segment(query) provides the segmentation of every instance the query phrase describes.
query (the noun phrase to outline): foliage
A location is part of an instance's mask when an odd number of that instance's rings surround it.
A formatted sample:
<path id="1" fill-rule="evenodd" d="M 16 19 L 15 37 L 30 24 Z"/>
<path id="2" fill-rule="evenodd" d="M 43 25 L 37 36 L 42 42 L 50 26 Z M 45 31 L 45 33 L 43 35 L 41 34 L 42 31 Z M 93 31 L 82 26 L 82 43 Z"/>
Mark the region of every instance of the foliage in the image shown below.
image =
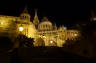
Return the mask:
<path id="1" fill-rule="evenodd" d="M 20 47 L 24 47 L 24 46 L 28 47 L 32 47 L 33 45 L 34 39 L 33 38 L 29 38 L 24 35 L 20 34 L 22 35 L 18 35 L 17 39 L 20 43 Z"/>

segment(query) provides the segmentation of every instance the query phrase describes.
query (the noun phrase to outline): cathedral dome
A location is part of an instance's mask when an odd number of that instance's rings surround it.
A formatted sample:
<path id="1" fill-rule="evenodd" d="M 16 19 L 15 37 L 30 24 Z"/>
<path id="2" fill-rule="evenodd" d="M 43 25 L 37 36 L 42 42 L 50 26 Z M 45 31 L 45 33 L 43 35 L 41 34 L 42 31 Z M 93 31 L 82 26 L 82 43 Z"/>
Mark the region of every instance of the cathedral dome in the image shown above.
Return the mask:
<path id="1" fill-rule="evenodd" d="M 41 25 L 45 25 L 52 26 L 52 23 L 49 21 L 45 21 L 40 23 Z"/>
<path id="2" fill-rule="evenodd" d="M 38 28 L 40 29 L 38 30 L 52 30 L 53 26 L 51 22 L 45 17 L 44 17 L 41 23 L 40 23 Z"/>

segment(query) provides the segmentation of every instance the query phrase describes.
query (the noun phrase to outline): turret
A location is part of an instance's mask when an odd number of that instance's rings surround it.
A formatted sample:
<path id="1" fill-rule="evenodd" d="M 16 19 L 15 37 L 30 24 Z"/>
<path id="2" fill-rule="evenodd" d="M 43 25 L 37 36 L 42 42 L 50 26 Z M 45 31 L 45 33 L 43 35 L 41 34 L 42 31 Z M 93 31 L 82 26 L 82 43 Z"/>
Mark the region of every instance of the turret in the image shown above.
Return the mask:
<path id="1" fill-rule="evenodd" d="M 23 19 L 29 21 L 30 21 L 30 14 L 28 13 L 27 6 L 25 6 L 25 8 L 22 14 L 20 15 L 21 19 Z"/>
<path id="2" fill-rule="evenodd" d="M 38 28 L 39 20 L 38 16 L 37 15 L 37 9 L 35 9 L 35 15 L 33 20 L 33 24 L 34 24 L 36 28 Z"/>

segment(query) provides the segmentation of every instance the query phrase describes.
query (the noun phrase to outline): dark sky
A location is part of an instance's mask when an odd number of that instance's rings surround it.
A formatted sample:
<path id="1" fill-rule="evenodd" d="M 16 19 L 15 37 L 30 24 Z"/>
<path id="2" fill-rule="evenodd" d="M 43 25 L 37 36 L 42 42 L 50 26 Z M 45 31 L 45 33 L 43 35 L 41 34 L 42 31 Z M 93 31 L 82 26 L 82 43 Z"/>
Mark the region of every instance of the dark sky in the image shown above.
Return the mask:
<path id="1" fill-rule="evenodd" d="M 31 15 L 33 20 L 34 13 L 34 9 L 37 8 L 38 10 L 39 19 L 40 18 L 44 17 L 42 16 L 46 16 L 52 21 L 56 21 L 57 24 L 72 25 L 79 22 L 88 21 L 90 16 L 90 10 L 94 8 L 96 6 L 92 5 L 92 4 L 91 2 L 77 1 L 72 1 L 74 0 L 70 1 L 67 0 L 63 1 L 47 0 L 42 0 L 44 1 L 40 0 L 31 1 L 29 0 L 24 1 L 26 0 L 21 1 L 23 0 L 4 1 L 4 0 L 0 2 L 0 14 L 9 15 L 19 16 L 22 12 L 26 4 L 28 7 L 29 12 Z"/>

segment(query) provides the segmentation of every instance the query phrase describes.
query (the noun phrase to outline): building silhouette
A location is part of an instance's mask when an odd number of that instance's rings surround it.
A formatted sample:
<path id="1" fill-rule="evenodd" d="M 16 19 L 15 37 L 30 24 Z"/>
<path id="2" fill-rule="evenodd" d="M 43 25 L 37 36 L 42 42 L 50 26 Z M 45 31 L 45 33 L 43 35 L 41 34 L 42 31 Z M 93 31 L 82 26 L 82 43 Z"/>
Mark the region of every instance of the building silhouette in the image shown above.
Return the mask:
<path id="1" fill-rule="evenodd" d="M 17 16 L 12 16 L 0 15 L 0 36 L 7 36 L 12 38 L 16 38 L 19 34 L 22 34 L 28 37 L 29 38 L 34 38 L 34 46 L 55 46 L 62 47 L 66 42 L 66 40 L 74 40 L 78 39 L 78 38 L 80 34 L 81 33 L 77 30 L 73 30 L 75 29 L 68 30 L 67 27 L 66 27 L 63 25 L 62 25 L 59 27 L 56 26 L 56 24 L 54 24 L 50 21 L 49 21 L 47 17 L 45 17 L 40 21 L 37 14 L 37 9 L 35 9 L 35 15 L 33 20 L 31 22 L 30 18 L 31 19 L 30 13 L 29 15 L 28 11 L 26 6 L 24 10 L 20 15 L 21 16 L 15 17 Z"/>

